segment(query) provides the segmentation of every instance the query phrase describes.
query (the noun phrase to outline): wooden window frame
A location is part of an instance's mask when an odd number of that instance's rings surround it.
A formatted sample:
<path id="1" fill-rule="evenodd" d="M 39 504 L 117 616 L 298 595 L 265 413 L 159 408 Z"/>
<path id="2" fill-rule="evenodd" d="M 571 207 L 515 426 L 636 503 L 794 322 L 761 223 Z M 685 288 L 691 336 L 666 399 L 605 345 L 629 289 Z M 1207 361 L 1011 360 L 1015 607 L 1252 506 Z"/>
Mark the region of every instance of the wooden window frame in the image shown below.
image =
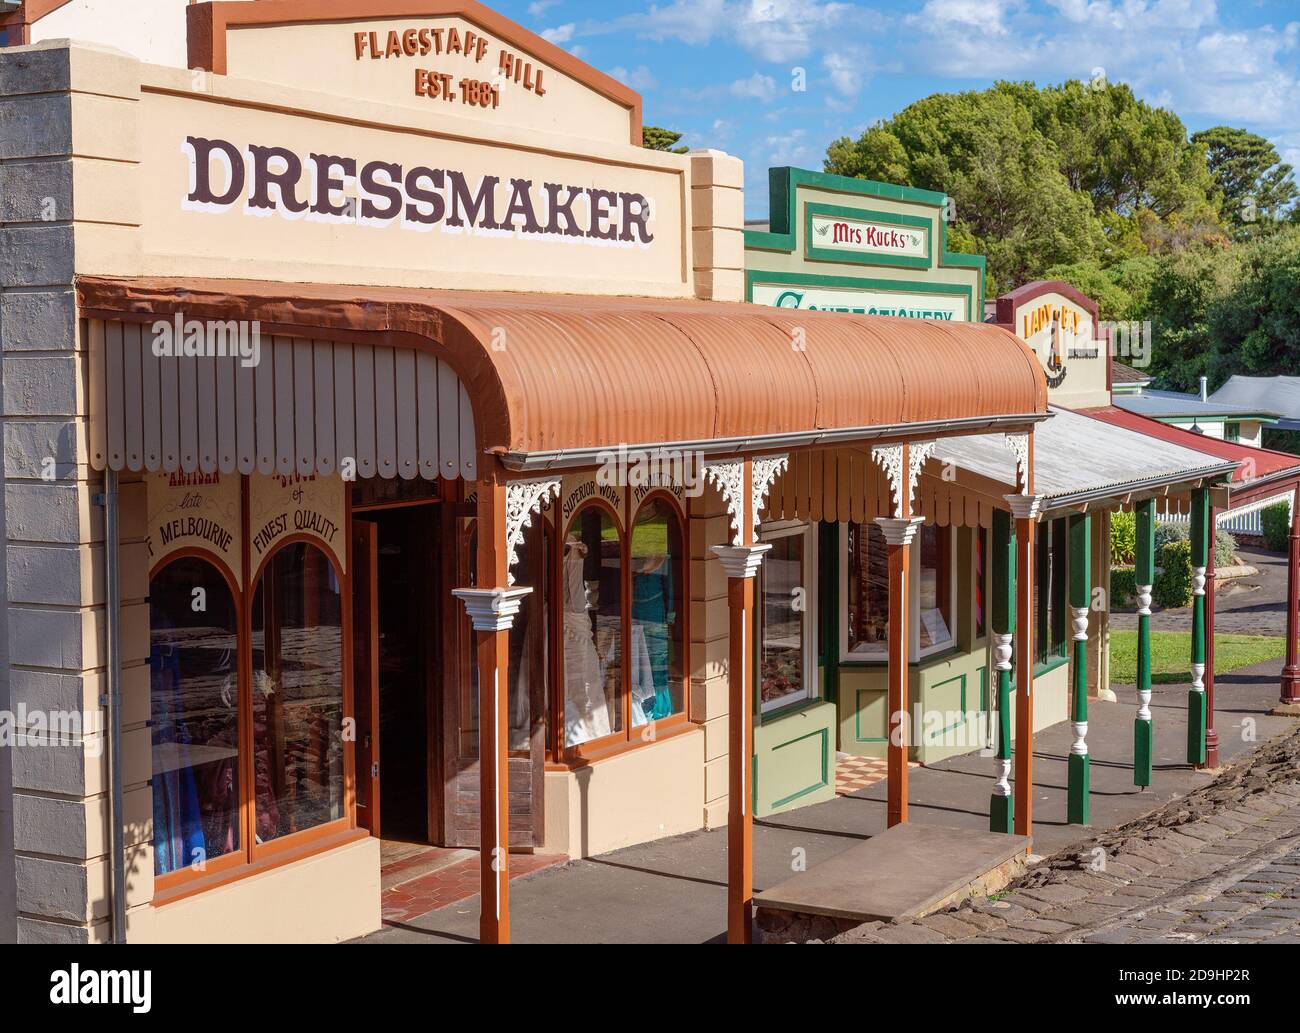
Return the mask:
<path id="1" fill-rule="evenodd" d="M 818 672 L 817 633 L 819 621 L 819 562 L 817 526 L 813 521 L 788 522 L 766 524 L 759 528 L 759 542 L 773 542 L 782 538 L 799 536 L 804 539 L 802 564 L 804 569 L 805 607 L 801 630 L 804 691 L 802 695 L 783 697 L 768 704 L 762 702 L 763 595 L 765 581 L 764 566 L 760 566 L 755 591 L 753 638 L 755 647 L 754 659 L 755 685 L 754 713 L 765 719 L 788 709 L 800 707 L 821 700 Z"/>
<path id="2" fill-rule="evenodd" d="M 947 557 L 945 581 L 948 601 L 948 619 L 950 640 L 921 650 L 919 636 L 921 547 L 919 533 L 909 547 L 913 551 L 910 558 L 909 589 L 909 649 L 910 665 L 960 648 L 957 621 L 958 606 L 956 561 L 959 550 L 955 539 L 956 525 L 926 524 L 933 527 L 947 539 L 943 549 Z M 888 662 L 888 646 L 878 652 L 851 652 L 848 618 L 850 556 L 848 549 L 848 524 L 856 522 L 840 521 L 838 575 L 841 604 L 838 617 L 840 636 L 840 664 L 886 666 Z M 867 522 L 861 522 L 860 526 L 867 526 Z"/>
<path id="3" fill-rule="evenodd" d="M 213 565 L 225 577 L 235 602 L 237 623 L 237 665 L 239 713 L 240 848 L 207 864 L 201 872 L 188 867 L 154 878 L 153 906 L 163 906 L 211 889 L 366 838 L 367 832 L 356 827 L 355 786 L 355 743 L 345 737 L 343 741 L 343 816 L 320 825 L 284 836 L 265 844 L 256 844 L 255 771 L 252 701 L 252 608 L 258 584 L 270 561 L 283 549 L 300 541 L 319 550 L 339 583 L 340 598 L 342 685 L 342 724 L 354 718 L 354 690 L 352 674 L 352 590 L 350 574 L 344 574 L 336 557 L 313 536 L 301 534 L 285 536 L 252 571 L 248 555 L 250 512 L 249 476 L 240 476 L 240 488 L 244 546 L 242 591 L 221 557 L 203 548 L 186 548 L 169 555 L 150 570 L 150 583 L 167 565 L 183 557 L 197 558 Z M 344 490 L 345 526 L 350 526 L 352 513 L 350 492 Z M 350 572 L 352 564 L 350 534 L 345 561 Z"/>
<path id="4" fill-rule="evenodd" d="M 601 761 L 675 737 L 696 727 L 690 719 L 691 695 L 690 638 L 689 527 L 685 509 L 673 493 L 662 488 L 647 492 L 634 506 L 629 491 L 621 514 L 603 498 L 589 499 L 573 512 L 563 529 L 556 523 L 553 538 L 549 641 L 553 659 L 551 668 L 552 682 L 549 700 L 547 770 L 568 770 Z M 562 604 L 564 544 L 575 521 L 590 507 L 599 507 L 612 518 L 620 540 L 620 597 L 622 612 L 620 632 L 620 670 L 622 730 L 573 746 L 565 745 L 565 699 Z M 683 706 L 680 712 L 648 725 L 632 727 L 631 714 L 630 656 L 631 629 L 631 534 L 644 508 L 651 500 L 665 499 L 678 525 L 681 543 L 680 569 L 684 612 L 678 616 L 683 623 Z M 645 739 L 644 732 L 652 726 L 653 736 Z"/>

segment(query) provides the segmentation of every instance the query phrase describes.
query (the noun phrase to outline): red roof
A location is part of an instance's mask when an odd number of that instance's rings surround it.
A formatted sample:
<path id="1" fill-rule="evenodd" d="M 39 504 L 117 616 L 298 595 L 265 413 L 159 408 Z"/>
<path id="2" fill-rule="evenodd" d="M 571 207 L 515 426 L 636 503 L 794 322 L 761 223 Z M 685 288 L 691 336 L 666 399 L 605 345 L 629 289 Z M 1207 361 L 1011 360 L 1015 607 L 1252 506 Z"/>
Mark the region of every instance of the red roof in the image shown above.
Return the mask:
<path id="1" fill-rule="evenodd" d="M 1300 456 L 1231 442 L 1191 432 L 1169 424 L 1113 406 L 1078 410 L 1082 413 L 1105 422 L 1225 459 L 1238 461 L 1239 465 L 1233 476 L 1233 484 L 1243 484 L 1284 471 L 1293 469 L 1300 474 Z"/>

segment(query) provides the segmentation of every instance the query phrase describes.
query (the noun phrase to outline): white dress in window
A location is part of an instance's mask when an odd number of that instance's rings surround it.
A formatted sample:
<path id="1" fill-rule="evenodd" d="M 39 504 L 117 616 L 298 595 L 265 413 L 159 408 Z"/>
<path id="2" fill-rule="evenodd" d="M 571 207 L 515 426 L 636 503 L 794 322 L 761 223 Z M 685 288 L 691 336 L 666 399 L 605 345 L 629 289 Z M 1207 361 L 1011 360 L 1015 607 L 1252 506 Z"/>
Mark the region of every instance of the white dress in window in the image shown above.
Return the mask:
<path id="1" fill-rule="evenodd" d="M 584 550 L 576 545 L 569 545 L 564 559 L 563 610 L 566 745 L 573 746 L 610 734 L 611 728 L 601 672 L 601 664 L 594 640 L 584 573 Z"/>

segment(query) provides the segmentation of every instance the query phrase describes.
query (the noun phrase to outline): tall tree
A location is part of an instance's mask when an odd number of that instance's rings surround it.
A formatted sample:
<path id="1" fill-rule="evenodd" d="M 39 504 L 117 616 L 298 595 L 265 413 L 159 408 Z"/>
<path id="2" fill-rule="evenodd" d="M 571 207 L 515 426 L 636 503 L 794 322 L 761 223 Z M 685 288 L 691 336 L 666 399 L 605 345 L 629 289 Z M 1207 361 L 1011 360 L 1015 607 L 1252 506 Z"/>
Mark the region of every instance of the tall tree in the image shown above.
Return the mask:
<path id="1" fill-rule="evenodd" d="M 1003 290 L 1044 275 L 1050 267 L 1090 261 L 1108 265 L 1132 258 L 1175 251 L 1221 236 L 1214 182 L 1206 165 L 1204 148 L 1189 141 L 1185 127 L 1174 114 L 1139 101 L 1125 84 L 1070 82 L 1042 89 L 1031 83 L 1001 82 L 984 91 L 929 96 L 868 129 L 859 139 L 837 139 L 828 150 L 825 169 L 840 174 L 916 186 L 948 193 L 957 202 L 956 224 L 949 227 L 951 241 L 966 242 L 989 258 L 989 290 Z"/>
<path id="2" fill-rule="evenodd" d="M 1275 146 L 1262 136 L 1234 127 L 1218 126 L 1193 134 L 1192 141 L 1206 147 L 1208 166 L 1224 199 L 1224 215 L 1234 227 L 1245 231 L 1285 219 L 1292 212 L 1298 193 L 1291 165 L 1283 163 Z"/>
<path id="3" fill-rule="evenodd" d="M 685 153 L 690 149 L 686 146 L 677 144 L 684 134 L 656 126 L 643 125 L 643 148 L 680 154 Z"/>

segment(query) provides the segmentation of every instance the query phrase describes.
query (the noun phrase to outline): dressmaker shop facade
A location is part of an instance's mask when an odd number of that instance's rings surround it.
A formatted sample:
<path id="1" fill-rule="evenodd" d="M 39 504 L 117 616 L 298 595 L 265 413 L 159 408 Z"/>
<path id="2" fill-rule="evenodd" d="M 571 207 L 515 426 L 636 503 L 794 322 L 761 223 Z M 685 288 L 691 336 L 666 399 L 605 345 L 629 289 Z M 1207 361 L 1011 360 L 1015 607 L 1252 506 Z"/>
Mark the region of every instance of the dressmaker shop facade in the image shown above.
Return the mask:
<path id="1" fill-rule="evenodd" d="M 265 1 L 190 6 L 190 72 L 75 43 L 0 49 L 0 102 L 16 131 L 8 174 L 18 193 L 54 166 L 67 170 L 66 219 L 46 226 L 36 204 L 15 206 L 3 289 L 10 704 L 106 716 L 74 732 L 32 732 L 13 753 L 15 917 L 22 941 L 339 940 L 379 927 L 380 838 L 482 848 L 482 939 L 509 940 L 509 848 L 581 856 L 699 828 L 728 827 L 728 937 L 748 940 L 754 806 L 791 794 L 749 763 L 765 725 L 818 679 L 819 594 L 803 591 L 821 542 L 811 522 L 834 510 L 879 533 L 887 586 L 862 634 L 882 656 L 882 705 L 906 710 L 910 658 L 943 632 L 973 636 L 964 604 L 917 619 L 911 601 L 978 592 L 970 579 L 942 580 L 932 542 L 919 510 L 926 461 L 947 443 L 979 433 L 1005 451 L 1021 550 L 1033 549 L 1034 438 L 1048 416 L 1045 376 L 1029 348 L 1011 332 L 933 313 L 926 318 L 815 311 L 761 302 L 746 279 L 741 162 L 713 150 L 674 155 L 641 149 L 640 99 L 631 91 L 471 0 L 356 4 Z M 833 784 L 835 727 L 824 719 L 783 743 Z M 890 822 L 907 820 L 905 748 L 890 751 Z M 983 290 L 974 280 L 938 298 L 969 315 Z M 1004 582 L 1000 605 L 1029 605 L 1025 580 Z M 1032 794 L 1016 794 L 1016 825 L 1028 828 Z M 1032 628 L 1022 621 L 1015 648 L 1029 656 Z M 927 254 L 945 254 L 936 222 Z"/>

